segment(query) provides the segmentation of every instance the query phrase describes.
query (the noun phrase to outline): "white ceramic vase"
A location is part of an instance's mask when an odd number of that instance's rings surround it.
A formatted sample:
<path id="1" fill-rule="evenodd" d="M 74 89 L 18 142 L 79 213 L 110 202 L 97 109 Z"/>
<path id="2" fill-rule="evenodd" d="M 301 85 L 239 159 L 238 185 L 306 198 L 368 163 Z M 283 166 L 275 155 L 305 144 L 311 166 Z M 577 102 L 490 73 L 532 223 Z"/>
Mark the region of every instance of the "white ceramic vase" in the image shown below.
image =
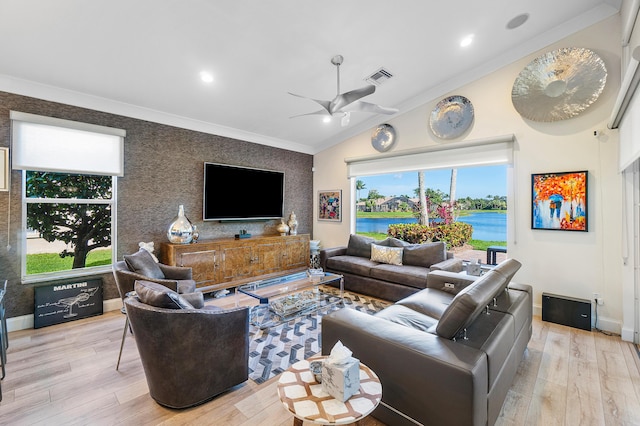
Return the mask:
<path id="1" fill-rule="evenodd" d="M 289 230 L 290 235 L 297 235 L 297 231 L 298 223 L 297 218 L 294 212 L 292 211 L 289 218 L 288 222 Z"/>

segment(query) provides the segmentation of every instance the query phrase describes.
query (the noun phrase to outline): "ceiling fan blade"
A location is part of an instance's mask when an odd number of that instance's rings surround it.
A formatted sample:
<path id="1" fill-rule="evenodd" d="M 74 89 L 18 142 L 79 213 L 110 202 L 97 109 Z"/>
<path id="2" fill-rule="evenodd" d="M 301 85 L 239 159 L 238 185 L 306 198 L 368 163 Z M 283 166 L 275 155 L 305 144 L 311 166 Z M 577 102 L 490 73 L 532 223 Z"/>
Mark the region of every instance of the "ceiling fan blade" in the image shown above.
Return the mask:
<path id="1" fill-rule="evenodd" d="M 356 101 L 344 108 L 344 111 L 363 112 L 392 115 L 400 111 L 396 108 L 384 107 L 379 105 L 366 102 L 362 101 Z"/>
<path id="2" fill-rule="evenodd" d="M 313 101 L 317 103 L 327 110 L 327 112 L 331 113 L 330 109 L 331 101 L 321 100 L 319 100 L 312 98 L 288 92 L 291 95 L 305 99 L 308 99 Z"/>
<path id="3" fill-rule="evenodd" d="M 306 116 L 317 115 L 324 115 L 326 116 L 330 114 L 325 110 L 320 110 L 318 111 L 307 113 L 296 115 L 290 117 L 288 118 L 293 118 Z"/>
<path id="4" fill-rule="evenodd" d="M 337 95 L 335 99 L 331 102 L 328 111 L 331 113 L 339 112 L 343 108 L 352 103 L 358 101 L 358 100 L 375 92 L 375 85 L 369 85 L 363 88 L 357 89 Z"/>

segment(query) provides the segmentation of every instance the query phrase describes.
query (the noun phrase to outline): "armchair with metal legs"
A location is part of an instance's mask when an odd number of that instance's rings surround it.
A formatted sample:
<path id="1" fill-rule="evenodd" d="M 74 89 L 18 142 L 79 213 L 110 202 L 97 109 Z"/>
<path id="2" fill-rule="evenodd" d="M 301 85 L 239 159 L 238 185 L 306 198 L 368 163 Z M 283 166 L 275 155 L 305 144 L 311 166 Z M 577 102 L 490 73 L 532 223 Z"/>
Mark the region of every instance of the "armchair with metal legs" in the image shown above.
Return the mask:
<path id="1" fill-rule="evenodd" d="M 116 369 L 118 371 L 127 331 L 132 332 L 126 312 L 124 301 L 128 294 L 134 292 L 134 285 L 137 280 L 151 281 L 160 284 L 185 296 L 194 307 L 198 308 L 204 305 L 202 293 L 195 293 L 196 285 L 192 277 L 192 269 L 188 267 L 182 267 L 166 265 L 156 262 L 146 250 L 142 249 L 133 255 L 124 255 L 125 260 L 113 263 L 113 274 L 123 305 L 121 311 L 126 317 Z"/>

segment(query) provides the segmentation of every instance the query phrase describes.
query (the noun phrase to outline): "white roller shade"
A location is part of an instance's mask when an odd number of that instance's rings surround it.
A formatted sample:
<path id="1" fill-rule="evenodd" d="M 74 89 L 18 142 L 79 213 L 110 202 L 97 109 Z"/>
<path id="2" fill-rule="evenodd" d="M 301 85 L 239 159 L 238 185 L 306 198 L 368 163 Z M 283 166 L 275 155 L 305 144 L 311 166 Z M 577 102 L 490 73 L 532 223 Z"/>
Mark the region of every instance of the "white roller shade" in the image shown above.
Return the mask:
<path id="1" fill-rule="evenodd" d="M 11 111 L 10 116 L 12 123 L 12 169 L 120 176 L 124 176 L 124 139 L 126 131 L 119 129 L 19 112 Z"/>
<path id="2" fill-rule="evenodd" d="M 508 135 L 488 139 L 426 148 L 418 150 L 409 150 L 373 156 L 344 159 L 347 164 L 349 178 L 363 176 L 423 170 L 445 169 L 508 164 L 513 164 L 513 143 L 515 139 L 514 135 Z"/>

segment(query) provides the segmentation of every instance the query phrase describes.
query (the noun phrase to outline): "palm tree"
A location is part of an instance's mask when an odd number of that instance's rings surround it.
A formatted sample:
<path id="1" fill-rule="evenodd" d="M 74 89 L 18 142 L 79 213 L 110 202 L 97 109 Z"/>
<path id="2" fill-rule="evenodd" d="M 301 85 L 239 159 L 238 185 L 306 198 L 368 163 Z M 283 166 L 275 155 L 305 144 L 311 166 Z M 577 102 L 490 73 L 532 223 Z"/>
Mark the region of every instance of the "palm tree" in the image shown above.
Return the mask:
<path id="1" fill-rule="evenodd" d="M 427 210 L 426 195 L 425 185 L 424 178 L 424 171 L 418 171 L 418 180 L 419 186 L 418 190 L 419 194 L 420 208 L 419 224 L 424 225 L 429 225 L 429 219 Z"/>
<path id="2" fill-rule="evenodd" d="M 365 189 L 366 185 L 362 180 L 358 180 L 357 179 L 356 184 L 357 198 L 359 202 L 360 200 L 360 191 L 363 189 Z"/>
<path id="3" fill-rule="evenodd" d="M 455 203 L 456 199 L 456 195 L 457 175 L 457 169 L 452 169 L 451 172 L 450 188 L 449 199 L 450 204 L 452 205 Z"/>

